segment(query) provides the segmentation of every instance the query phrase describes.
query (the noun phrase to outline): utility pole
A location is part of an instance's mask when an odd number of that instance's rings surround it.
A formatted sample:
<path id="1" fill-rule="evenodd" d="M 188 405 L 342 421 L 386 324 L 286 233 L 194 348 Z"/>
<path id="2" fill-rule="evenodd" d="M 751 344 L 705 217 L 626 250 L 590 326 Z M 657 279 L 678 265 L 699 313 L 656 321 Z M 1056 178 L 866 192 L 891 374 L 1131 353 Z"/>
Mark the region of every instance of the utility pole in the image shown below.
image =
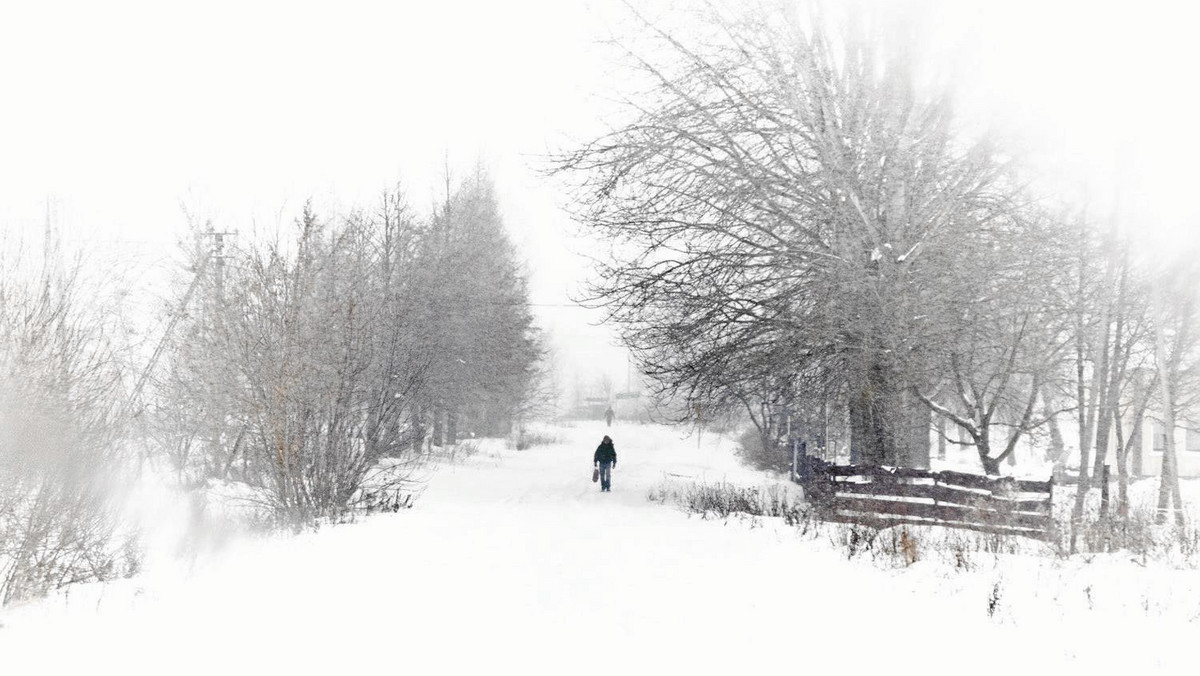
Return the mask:
<path id="1" fill-rule="evenodd" d="M 786 437 L 792 453 L 792 465 L 791 478 L 793 482 L 797 480 L 798 460 L 798 447 L 792 433 L 792 412 L 790 407 L 787 408 L 787 432 Z"/>
<path id="2" fill-rule="evenodd" d="M 45 274 L 43 291 L 48 292 L 53 278 L 62 272 L 62 260 L 59 254 L 61 250 L 61 239 L 59 235 L 59 200 L 47 195 L 45 206 L 45 217 L 43 241 L 43 262 Z"/>
<path id="3" fill-rule="evenodd" d="M 216 268 L 215 276 L 217 288 L 217 301 L 223 304 L 224 266 L 224 237 L 237 234 L 233 232 L 214 232 L 210 226 L 208 231 L 201 233 L 205 237 L 212 237 L 214 241 L 212 248 L 205 252 L 195 270 L 193 280 L 182 299 L 176 312 L 172 316 L 152 355 L 135 385 L 128 402 L 129 409 L 132 411 L 153 369 L 165 348 L 167 342 L 179 321 L 186 311 L 212 260 Z"/>
<path id="4" fill-rule="evenodd" d="M 216 299 L 219 305 L 224 303 L 225 261 L 226 257 L 224 250 L 226 236 L 232 236 L 237 233 L 230 231 L 216 232 L 210 226 L 209 230 L 201 234 L 212 239 L 212 246 L 209 255 L 214 262 L 214 276 L 216 288 Z"/>
<path id="5" fill-rule="evenodd" d="M 451 178 L 448 153 L 448 149 L 444 151 L 444 178 L 445 186 L 443 222 L 443 245 L 448 248 L 450 243 L 450 224 L 451 202 Z"/>

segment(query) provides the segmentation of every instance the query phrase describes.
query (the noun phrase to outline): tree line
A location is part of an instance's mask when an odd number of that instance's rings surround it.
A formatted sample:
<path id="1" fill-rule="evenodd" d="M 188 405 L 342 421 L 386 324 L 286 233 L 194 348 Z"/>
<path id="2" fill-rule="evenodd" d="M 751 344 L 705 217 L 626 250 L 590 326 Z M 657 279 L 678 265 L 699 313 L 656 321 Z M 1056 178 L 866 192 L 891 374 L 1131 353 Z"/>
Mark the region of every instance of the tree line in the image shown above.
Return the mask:
<path id="1" fill-rule="evenodd" d="M 417 218 L 398 191 L 383 195 L 376 206 L 338 218 L 324 218 L 306 206 L 291 236 L 215 248 L 212 235 L 200 229 L 190 253 L 192 274 L 199 286 L 195 300 L 176 303 L 187 315 L 172 335 L 157 382 L 155 420 L 161 442 L 184 482 L 233 479 L 261 489 L 279 515 L 302 520 L 339 514 L 359 498 L 365 475 L 382 459 L 419 461 L 428 448 L 452 445 L 467 436 L 504 436 L 525 413 L 538 378 L 542 344 L 529 310 L 526 280 L 502 222 L 493 184 L 482 172 L 462 182 L 428 218 Z"/>
<path id="2" fill-rule="evenodd" d="M 457 184 L 426 217 L 414 212 L 399 189 L 382 194 L 376 204 L 343 214 L 321 214 L 309 205 L 289 228 L 267 234 L 218 232 L 207 224 L 194 227 L 183 248 L 184 265 L 163 307 L 160 333 L 148 365 L 131 343 L 110 298 L 117 291 L 86 277 L 83 259 L 67 259 L 48 234 L 43 258 L 0 251 L 0 604 L 76 582 L 104 579 L 136 571 L 140 555 L 137 532 L 124 518 L 137 475 L 171 476 L 182 489 L 235 485 L 273 525 L 302 525 L 377 504 L 372 493 L 407 487 L 415 470 L 471 436 L 504 436 L 535 412 L 544 379 L 543 341 L 530 312 L 526 275 L 505 230 L 492 180 L 480 169 Z"/>

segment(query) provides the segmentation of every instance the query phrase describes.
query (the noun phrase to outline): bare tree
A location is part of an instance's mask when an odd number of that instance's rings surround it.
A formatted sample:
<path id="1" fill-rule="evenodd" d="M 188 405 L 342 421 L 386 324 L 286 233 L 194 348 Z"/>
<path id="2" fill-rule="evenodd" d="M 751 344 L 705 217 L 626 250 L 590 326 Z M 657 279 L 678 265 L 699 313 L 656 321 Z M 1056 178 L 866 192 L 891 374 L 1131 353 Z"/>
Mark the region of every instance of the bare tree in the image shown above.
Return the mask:
<path id="1" fill-rule="evenodd" d="M 160 387 L 161 410 L 181 446 L 200 445 L 190 470 L 202 478 L 237 478 L 257 487 L 280 520 L 297 521 L 340 514 L 356 500 L 367 472 L 382 457 L 405 457 L 411 446 L 411 422 L 428 359 L 402 330 L 411 308 L 405 297 L 405 276 L 412 272 L 412 247 L 406 243 L 415 225 L 396 196 L 385 196 L 378 215 L 355 215 L 336 227 L 323 222 L 308 208 L 297 223 L 294 239 L 245 243 L 227 250 L 221 277 L 205 279 L 204 292 L 185 329 L 176 336 Z"/>
<path id="2" fill-rule="evenodd" d="M 632 102 L 634 121 L 560 159 L 557 169 L 579 178 L 580 220 L 614 244 L 613 262 L 602 265 L 595 298 L 624 329 L 625 339 L 665 394 L 707 406 L 739 402 L 751 411 L 764 402 L 744 395 L 760 388 L 744 386 L 807 373 L 840 385 L 850 422 L 852 458 L 871 463 L 927 465 L 931 414 L 917 393 L 930 385 L 928 340 L 943 338 L 942 317 L 925 308 L 950 306 L 955 296 L 953 270 L 968 260 L 960 247 L 964 233 L 985 233 L 1001 218 L 1019 229 L 1019 190 L 995 148 L 955 137 L 948 98 L 917 92 L 904 57 L 875 36 L 852 30 L 833 33 L 819 12 L 803 18 L 773 4 L 762 11 L 715 13 L 703 43 L 689 42 L 651 24 L 646 30 L 671 58 L 664 61 L 648 50 L 629 52 L 651 87 Z"/>
<path id="3" fill-rule="evenodd" d="M 307 207 L 291 233 L 214 246 L 211 232 L 201 230 L 190 252 L 199 290 L 159 372 L 157 421 L 179 472 L 187 481 L 236 480 L 251 484 L 280 521 L 292 523 L 337 516 L 364 500 L 365 480 L 378 487 L 377 467 L 384 463 L 401 484 L 422 457 L 424 440 L 453 442 L 458 432 L 504 433 L 525 408 L 539 373 L 540 341 L 529 312 L 526 284 L 504 234 L 491 187 L 481 172 L 426 223 L 412 215 L 399 192 L 386 193 L 373 209 L 326 220 Z"/>
<path id="4" fill-rule="evenodd" d="M 102 580 L 124 573 L 118 514 L 123 465 L 122 453 L 124 388 L 113 345 L 108 340 L 107 323 L 98 299 L 87 295 L 80 262 L 64 262 L 57 248 L 49 243 L 41 266 L 28 265 L 18 254 L 0 256 L 0 529 L 0 603 L 6 603 L 76 582 Z"/>
<path id="5" fill-rule="evenodd" d="M 1193 379 L 1196 368 L 1197 351 L 1200 346 L 1196 324 L 1195 258 L 1191 257 L 1155 280 L 1154 299 L 1154 350 L 1165 436 L 1158 504 L 1158 521 L 1165 522 L 1168 512 L 1173 513 L 1176 523 L 1181 526 L 1184 521 L 1183 505 L 1180 495 L 1177 452 L 1174 438 L 1178 412 L 1194 402 L 1198 389 Z"/>

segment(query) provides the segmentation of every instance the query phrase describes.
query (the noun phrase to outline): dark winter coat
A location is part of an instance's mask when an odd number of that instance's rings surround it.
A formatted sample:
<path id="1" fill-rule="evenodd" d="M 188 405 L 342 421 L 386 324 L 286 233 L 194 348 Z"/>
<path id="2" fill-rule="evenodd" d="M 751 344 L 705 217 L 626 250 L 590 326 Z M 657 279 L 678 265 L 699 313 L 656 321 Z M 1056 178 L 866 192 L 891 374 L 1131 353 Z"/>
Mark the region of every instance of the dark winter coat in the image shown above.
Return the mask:
<path id="1" fill-rule="evenodd" d="M 597 448 L 594 455 L 594 462 L 598 464 L 601 463 L 610 463 L 615 466 L 617 458 L 614 446 L 611 442 L 602 442 Z"/>

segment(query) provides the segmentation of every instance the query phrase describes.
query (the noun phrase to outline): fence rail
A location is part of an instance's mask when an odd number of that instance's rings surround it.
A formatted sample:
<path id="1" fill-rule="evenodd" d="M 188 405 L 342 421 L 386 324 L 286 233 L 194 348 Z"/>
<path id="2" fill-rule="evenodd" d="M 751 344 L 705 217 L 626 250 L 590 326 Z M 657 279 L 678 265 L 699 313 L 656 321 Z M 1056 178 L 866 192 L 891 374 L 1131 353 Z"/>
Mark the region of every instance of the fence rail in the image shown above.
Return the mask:
<path id="1" fill-rule="evenodd" d="M 1043 539 L 1051 536 L 1053 527 L 1052 506 L 1054 482 L 1021 480 L 1008 477 L 996 478 L 951 471 L 936 472 L 918 469 L 855 465 L 848 466 L 826 465 L 818 463 L 805 466 L 805 471 L 798 473 L 797 480 L 803 483 L 822 517 L 834 521 L 869 524 L 882 527 L 903 524 L 936 525 L 995 533 L 1023 535 Z"/>

